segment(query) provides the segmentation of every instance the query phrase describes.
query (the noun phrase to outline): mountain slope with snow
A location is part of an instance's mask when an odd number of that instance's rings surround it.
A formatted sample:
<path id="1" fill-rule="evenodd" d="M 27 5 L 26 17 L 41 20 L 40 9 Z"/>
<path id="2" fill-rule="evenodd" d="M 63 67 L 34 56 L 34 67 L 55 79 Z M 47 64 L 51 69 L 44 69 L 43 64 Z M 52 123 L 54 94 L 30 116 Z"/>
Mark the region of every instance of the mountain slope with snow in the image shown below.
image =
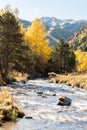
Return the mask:
<path id="1" fill-rule="evenodd" d="M 87 20 L 76 20 L 78 21 L 71 19 L 58 19 L 54 17 L 50 18 L 52 17 L 43 17 L 41 18 L 43 23 L 46 27 L 48 35 L 47 38 L 49 38 L 50 42 L 50 45 L 54 45 L 55 44 L 57 40 L 55 40 L 52 38 L 51 37 L 51 36 L 55 38 L 55 39 L 59 39 L 63 38 L 64 40 L 68 40 L 71 36 L 81 28 L 86 25 L 87 25 Z M 29 26 L 29 24 L 30 26 L 32 22 L 27 21 L 23 20 L 20 19 L 20 22 L 23 23 L 23 24 L 25 28 Z"/>

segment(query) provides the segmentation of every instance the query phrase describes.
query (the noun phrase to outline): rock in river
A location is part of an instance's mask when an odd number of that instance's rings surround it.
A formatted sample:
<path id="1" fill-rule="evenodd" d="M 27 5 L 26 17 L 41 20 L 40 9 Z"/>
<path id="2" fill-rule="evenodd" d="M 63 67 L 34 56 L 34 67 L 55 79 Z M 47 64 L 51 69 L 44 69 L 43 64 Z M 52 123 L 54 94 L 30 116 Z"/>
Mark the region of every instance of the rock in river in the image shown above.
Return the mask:
<path id="1" fill-rule="evenodd" d="M 66 106 L 70 106 L 72 101 L 71 99 L 65 96 L 61 96 L 63 97 L 60 97 L 57 105 Z"/>
<path id="2" fill-rule="evenodd" d="M 25 119 L 33 119 L 33 117 L 29 116 L 25 116 Z"/>
<path id="3" fill-rule="evenodd" d="M 49 72 L 48 75 L 49 75 L 49 79 L 53 78 L 57 76 L 59 76 L 54 72 Z"/>

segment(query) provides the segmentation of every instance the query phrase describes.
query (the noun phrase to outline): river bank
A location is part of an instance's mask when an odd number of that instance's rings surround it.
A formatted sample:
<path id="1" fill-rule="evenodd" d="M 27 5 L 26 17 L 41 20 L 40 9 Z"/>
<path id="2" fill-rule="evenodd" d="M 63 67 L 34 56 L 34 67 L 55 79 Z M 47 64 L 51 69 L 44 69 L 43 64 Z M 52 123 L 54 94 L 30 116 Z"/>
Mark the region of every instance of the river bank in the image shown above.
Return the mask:
<path id="1" fill-rule="evenodd" d="M 0 86 L 6 86 L 11 83 L 14 82 L 25 82 L 29 79 L 27 78 L 30 78 L 30 75 L 26 73 L 23 73 L 15 71 L 10 71 L 12 72 L 9 72 L 8 76 L 7 80 L 8 78 L 7 82 L 4 80 L 3 79 L 0 73 Z"/>
<path id="2" fill-rule="evenodd" d="M 60 74 L 56 76 L 51 78 L 50 81 L 50 82 L 54 82 L 59 83 L 59 84 L 64 83 L 69 86 L 81 88 L 87 90 L 87 73 L 85 74 L 76 74 L 70 73 L 72 74 L 66 74 L 68 75 L 62 74 Z"/>
<path id="3" fill-rule="evenodd" d="M 0 128 L 0 130 L 79 130 L 86 130 L 87 128 L 87 91 L 84 90 L 79 88 L 73 88 L 66 86 L 68 85 L 63 84 L 49 83 L 48 80 L 40 79 L 36 79 L 38 80 L 30 80 L 25 83 L 25 84 L 21 82 L 22 83 L 11 84 L 7 86 L 7 90 L 8 89 L 10 93 L 12 93 L 16 102 L 22 109 L 25 113 L 25 117 L 21 119 L 18 119 L 17 122 L 7 122 L 4 126 Z M 63 106 L 57 105 L 58 103 L 58 99 L 62 96 L 66 96 L 72 100 L 72 102 L 70 106 Z"/>
<path id="4" fill-rule="evenodd" d="M 0 126 L 4 125 L 2 124 L 8 121 L 15 121 L 18 119 L 16 118 L 21 118 L 25 115 L 23 111 L 19 108 L 15 101 L 13 97 L 13 95 L 11 95 L 7 89 L 3 88 L 2 87 L 3 91 L 0 92 Z"/>

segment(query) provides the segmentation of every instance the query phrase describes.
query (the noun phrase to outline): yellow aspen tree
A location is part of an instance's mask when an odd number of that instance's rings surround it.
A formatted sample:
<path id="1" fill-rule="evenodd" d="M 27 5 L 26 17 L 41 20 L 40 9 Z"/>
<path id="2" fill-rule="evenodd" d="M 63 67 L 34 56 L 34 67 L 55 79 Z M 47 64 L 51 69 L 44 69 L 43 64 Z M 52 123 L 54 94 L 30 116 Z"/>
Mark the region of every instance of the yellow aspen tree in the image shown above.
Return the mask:
<path id="1" fill-rule="evenodd" d="M 83 52 L 80 50 L 79 50 L 75 51 L 75 52 L 77 64 L 77 70 L 81 72 L 86 72 L 87 70 L 87 52 Z"/>
<path id="2" fill-rule="evenodd" d="M 32 50 L 35 54 L 37 56 L 41 59 L 43 63 L 47 63 L 50 58 L 51 49 L 48 44 L 49 44 L 49 42 L 46 38 L 46 29 L 41 20 L 41 19 L 38 18 L 33 21 L 31 26 L 29 27 L 28 27 L 26 35 L 26 40 L 29 41 L 29 45 Z"/>

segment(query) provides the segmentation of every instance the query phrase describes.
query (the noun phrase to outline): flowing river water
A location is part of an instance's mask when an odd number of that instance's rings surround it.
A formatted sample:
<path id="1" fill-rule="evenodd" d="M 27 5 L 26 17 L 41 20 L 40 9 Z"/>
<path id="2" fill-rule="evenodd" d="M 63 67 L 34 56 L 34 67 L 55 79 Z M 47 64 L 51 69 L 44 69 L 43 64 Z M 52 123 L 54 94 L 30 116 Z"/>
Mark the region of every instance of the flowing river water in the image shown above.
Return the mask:
<path id="1" fill-rule="evenodd" d="M 26 119 L 25 117 L 22 119 L 18 119 L 17 122 L 13 122 L 5 123 L 1 128 L 0 126 L 0 130 L 87 130 L 87 91 L 77 88 L 73 88 L 68 86 L 64 84 L 49 83 L 47 80 L 39 79 L 35 80 L 30 80 L 26 83 L 25 84 L 21 83 L 16 83 L 9 86 L 8 87 L 9 91 L 13 94 L 16 102 L 25 112 L 26 116 Z M 72 99 L 72 103 L 71 106 L 61 106 L 57 105 L 58 101 L 58 98 L 61 96 L 66 96 Z"/>

